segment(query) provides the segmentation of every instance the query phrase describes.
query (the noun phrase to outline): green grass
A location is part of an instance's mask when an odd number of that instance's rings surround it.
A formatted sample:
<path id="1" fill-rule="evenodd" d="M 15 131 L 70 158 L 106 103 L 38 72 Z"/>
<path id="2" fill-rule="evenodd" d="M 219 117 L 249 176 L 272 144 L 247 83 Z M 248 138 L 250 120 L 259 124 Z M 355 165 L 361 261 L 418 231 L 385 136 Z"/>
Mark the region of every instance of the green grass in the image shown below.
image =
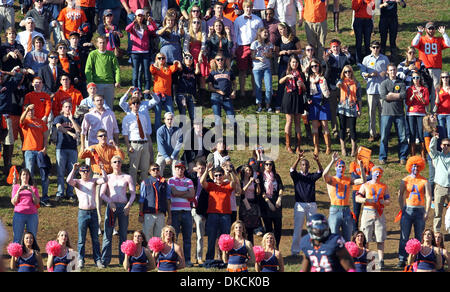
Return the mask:
<path id="1" fill-rule="evenodd" d="M 439 25 L 445 25 L 450 29 L 450 11 L 445 2 L 435 0 L 407 1 L 407 8 L 403 9 L 399 8 L 399 31 L 396 45 L 401 49 L 400 55 L 405 56 L 405 50 L 416 33 L 416 26 L 423 25 L 428 21 L 433 20 Z M 398 211 L 398 205 L 395 198 L 401 178 L 407 174 L 403 166 L 397 164 L 397 139 L 395 133 L 389 143 L 388 163 L 385 168 L 383 180 L 389 187 L 394 202 L 385 210 L 388 221 L 388 239 L 386 243 L 386 264 L 389 269 L 395 270 L 399 233 L 399 226 L 392 223 Z M 77 232 L 77 208 L 68 202 L 64 201 L 55 208 L 40 208 L 39 213 L 39 227 L 38 238 L 42 251 L 46 242 L 53 239 L 59 230 L 64 229 L 69 231 L 72 245 L 76 250 Z M 285 117 L 278 113 L 279 121 L 280 152 L 276 164 L 286 189 L 283 201 L 283 234 L 281 246 L 281 250 L 284 256 L 289 255 L 293 224 L 293 216 L 294 194 L 292 182 L 289 176 L 289 168 L 295 159 L 294 155 L 287 153 L 284 149 L 284 129 Z M 364 91 L 363 98 L 362 116 L 357 121 L 358 144 L 366 146 L 372 150 L 372 161 L 377 162 L 379 142 L 368 142 L 368 122 L 367 99 Z M 354 37 L 350 35 L 351 17 L 351 7 L 347 1 L 341 8 L 340 26 L 343 33 L 339 34 L 328 32 L 327 42 L 333 38 L 339 38 L 344 45 L 350 46 L 350 51 L 354 51 Z M 10 201 L 11 187 L 3 184 L 0 188 L 0 218 L 10 233 L 10 241 L 12 238 L 12 227 L 13 209 Z M 120 61 L 122 87 L 116 91 L 115 112 L 119 122 L 119 127 L 124 114 L 118 106 L 118 100 L 131 84 L 131 67 L 126 56 Z M 237 114 L 247 115 L 254 114 L 256 109 L 252 93 L 251 97 L 239 98 L 235 99 L 235 109 Z M 320 180 L 317 184 L 317 196 L 318 206 L 321 213 L 328 214 L 329 201 L 324 182 Z M 235 166 L 246 163 L 251 154 L 251 149 L 247 148 L 240 151 L 233 151 L 231 157 Z M 131 210 L 129 232 L 142 227 L 137 221 L 138 205 L 134 204 Z M 310 137 L 306 137 L 303 131 L 303 149 L 307 150 L 306 156 L 312 163 L 312 144 Z M 300 267 L 298 260 L 285 258 L 285 271 L 298 271 Z M 49 196 L 53 196 L 56 192 L 56 167 L 55 165 L 50 178 Z M 14 165 L 21 165 L 23 160 L 19 145 L 16 145 L 13 161 Z M 450 70 L 450 49 L 443 52 L 443 70 Z M 297 30 L 303 48 L 306 44 L 306 37 L 303 28 Z M 117 264 L 117 258 L 113 258 L 113 266 L 106 271 L 124 271 Z M 324 168 L 328 163 L 330 158 L 321 151 L 320 160 Z M 54 165 L 55 163 L 55 146 L 51 145 L 48 152 Z M 333 140 L 332 151 L 340 151 L 339 140 Z M 84 271 L 99 271 L 93 267 L 93 263 L 88 261 Z M 358 68 L 354 65 L 354 70 L 364 89 L 366 85 L 359 74 Z M 328 12 L 328 26 L 331 30 L 333 23 L 332 12 Z M 245 131 L 246 135 L 254 134 L 257 129 L 247 127 Z M 87 256 L 90 257 L 91 249 L 90 240 L 88 235 L 87 246 Z M 213 114 L 211 108 L 203 108 L 203 115 Z M 117 238 L 113 243 L 113 255 L 117 255 Z M 206 270 L 199 268 L 192 268 L 185 271 L 196 271 L 201 272 Z M 20 21 L 22 15 L 16 9 L 16 20 Z M 274 74 L 273 83 L 273 88 L 277 89 L 277 79 Z M 246 86 L 247 90 L 252 90 L 249 77 Z M 127 41 L 124 37 L 121 47 L 126 49 Z M 119 144 L 126 153 L 122 137 Z M 193 238 L 192 250 L 195 250 L 195 232 Z M 260 245 L 260 238 L 255 237 L 255 243 Z M 347 164 L 352 160 L 348 157 L 344 157 Z M 372 38 L 379 40 L 379 34 L 375 34 Z M 311 163 L 312 170 L 317 170 L 316 165 Z M 430 218 L 427 222 L 427 227 L 431 227 Z M 374 25 L 378 27 L 378 16 Z M 124 164 L 124 172 L 129 165 Z M 321 140 L 322 151 L 325 145 Z M 427 169 L 423 174 L 428 177 Z M 0 177 L 0 181 L 4 181 L 4 177 Z M 44 264 L 47 259 L 44 255 Z M 156 155 L 156 142 L 154 148 Z M 270 127 L 270 116 L 268 126 Z M 155 117 L 152 111 L 151 116 Z"/>

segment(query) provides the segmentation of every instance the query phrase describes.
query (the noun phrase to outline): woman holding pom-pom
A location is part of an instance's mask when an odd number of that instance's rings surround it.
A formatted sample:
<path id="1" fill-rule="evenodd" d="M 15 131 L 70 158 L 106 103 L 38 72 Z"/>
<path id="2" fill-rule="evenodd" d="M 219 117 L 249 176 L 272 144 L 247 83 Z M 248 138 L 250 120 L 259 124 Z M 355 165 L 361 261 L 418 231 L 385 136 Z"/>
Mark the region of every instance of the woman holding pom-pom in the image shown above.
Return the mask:
<path id="1" fill-rule="evenodd" d="M 164 248 L 160 251 L 153 251 L 153 256 L 156 260 L 158 269 L 158 272 L 175 272 L 185 267 L 185 263 L 183 251 L 179 245 L 175 243 L 175 229 L 171 226 L 167 225 L 162 229 L 161 238 L 164 243 Z"/>
<path id="2" fill-rule="evenodd" d="M 42 258 L 39 252 L 40 250 L 33 233 L 29 232 L 25 232 L 22 238 L 20 246 L 21 250 L 21 255 L 17 257 L 15 255 L 11 255 L 10 268 L 19 272 L 43 272 L 44 270 Z"/>
<path id="3" fill-rule="evenodd" d="M 406 250 L 409 251 L 408 261 L 408 265 L 412 265 L 417 263 L 417 267 L 414 272 L 435 272 L 441 268 L 442 264 L 442 259 L 439 250 L 436 246 L 435 236 L 431 229 L 425 229 L 422 235 L 422 239 L 421 246 L 419 251 L 411 251 L 407 243 Z M 412 247 L 411 250 L 415 250 Z"/>
<path id="4" fill-rule="evenodd" d="M 258 262 L 258 259 L 256 259 L 255 268 L 256 272 L 284 272 L 284 264 L 282 255 L 280 251 L 276 249 L 275 244 L 275 237 L 273 233 L 269 232 L 263 236 L 262 241 L 262 246 L 264 253 L 264 257 L 262 261 Z M 255 252 L 255 257 L 257 257 Z"/>
<path id="5" fill-rule="evenodd" d="M 57 244 L 52 244 L 50 248 L 47 248 L 48 255 L 47 264 L 47 270 L 55 272 L 67 272 L 67 267 L 71 260 L 68 257 L 69 252 L 73 251 L 70 244 L 69 236 L 67 232 L 63 230 L 58 232 L 56 242 L 61 246 L 55 245 Z M 49 247 L 49 244 L 46 245 Z"/>
<path id="6" fill-rule="evenodd" d="M 133 272 L 146 272 L 150 270 L 154 269 L 155 265 L 153 257 L 150 250 L 146 247 L 147 245 L 147 241 L 143 232 L 138 230 L 133 233 L 133 242 L 136 247 L 134 255 L 128 255 L 126 252 L 125 255 L 123 266 L 126 271 Z"/>
<path id="7" fill-rule="evenodd" d="M 246 238 L 247 236 L 244 224 L 242 221 L 238 220 L 232 224 L 231 229 L 230 235 L 234 240 L 234 245 L 232 249 L 228 251 L 222 251 L 222 257 L 224 262 L 228 264 L 227 269 L 228 272 L 248 272 L 247 264 L 255 261 L 252 244 Z"/>
<path id="8" fill-rule="evenodd" d="M 353 242 L 355 248 L 349 248 L 346 243 L 347 250 L 348 250 L 354 261 L 355 265 L 356 272 L 367 272 L 367 265 L 368 261 L 367 259 L 367 255 L 369 251 L 367 248 L 367 241 L 365 236 L 363 232 L 362 231 L 358 231 L 353 234 L 353 235 L 351 239 L 351 242 Z"/>

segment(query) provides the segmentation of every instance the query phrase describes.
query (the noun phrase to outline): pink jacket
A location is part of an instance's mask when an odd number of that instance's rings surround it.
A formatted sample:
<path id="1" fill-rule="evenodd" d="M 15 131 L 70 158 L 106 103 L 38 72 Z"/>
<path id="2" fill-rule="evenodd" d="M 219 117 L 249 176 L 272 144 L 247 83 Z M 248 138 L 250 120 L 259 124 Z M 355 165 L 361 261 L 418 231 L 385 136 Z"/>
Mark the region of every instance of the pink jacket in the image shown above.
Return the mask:
<path id="1" fill-rule="evenodd" d="M 150 49 L 150 36 L 154 36 L 156 31 L 157 27 L 156 23 L 153 20 L 147 27 L 148 29 L 143 31 L 143 34 L 141 39 L 138 34 L 136 32 L 135 27 L 133 22 L 129 24 L 126 28 L 126 31 L 130 33 L 130 40 L 132 44 L 131 52 L 132 51 L 149 51 Z"/>

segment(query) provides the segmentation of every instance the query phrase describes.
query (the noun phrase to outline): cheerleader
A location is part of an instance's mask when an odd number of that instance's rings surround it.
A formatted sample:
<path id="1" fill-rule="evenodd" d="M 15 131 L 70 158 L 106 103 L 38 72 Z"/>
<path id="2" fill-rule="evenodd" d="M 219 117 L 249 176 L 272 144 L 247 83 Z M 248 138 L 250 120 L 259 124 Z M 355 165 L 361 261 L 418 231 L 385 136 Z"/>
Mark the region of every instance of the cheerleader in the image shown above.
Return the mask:
<path id="1" fill-rule="evenodd" d="M 265 252 L 265 256 L 263 260 L 259 263 L 255 263 L 255 270 L 258 272 L 284 272 L 284 264 L 282 255 L 280 251 L 276 250 L 275 245 L 275 238 L 273 233 L 269 232 L 264 235 L 262 241 L 262 245 Z"/>
<path id="2" fill-rule="evenodd" d="M 147 245 L 147 241 L 143 232 L 141 231 L 135 231 L 133 235 L 133 241 L 137 247 L 135 254 L 132 256 L 128 256 L 126 253 L 124 259 L 123 266 L 126 271 L 133 272 L 146 272 L 150 270 L 154 269 L 155 265 L 153 257 L 150 250 L 146 247 Z"/>
<path id="3" fill-rule="evenodd" d="M 227 269 L 228 272 L 248 272 L 247 264 L 255 262 L 255 257 L 253 252 L 253 248 L 251 242 L 246 239 L 247 236 L 244 224 L 242 221 L 238 220 L 232 224 L 231 229 L 230 235 L 234 240 L 234 244 L 233 248 L 229 251 L 223 251 L 222 256 L 224 262 L 228 264 Z"/>
<path id="4" fill-rule="evenodd" d="M 444 240 L 444 235 L 440 232 L 436 232 L 435 235 L 436 246 L 439 250 L 439 254 L 441 255 L 442 261 L 442 265 L 438 272 L 444 272 L 449 271 L 449 268 L 445 269 L 445 265 L 447 262 L 447 266 L 449 265 L 448 256 L 447 250 L 445 249 Z"/>
<path id="5" fill-rule="evenodd" d="M 286 72 L 282 76 L 279 81 L 280 84 L 284 84 L 284 93 L 281 108 L 281 112 L 286 114 L 285 134 L 286 140 L 286 149 L 289 153 L 293 153 L 293 152 L 290 146 L 292 120 L 294 120 L 296 136 L 297 140 L 296 153 L 301 153 L 300 145 L 301 141 L 301 117 L 305 109 L 305 103 L 303 98 L 303 94 L 306 90 L 304 79 L 301 72 L 299 59 L 296 55 L 292 55 L 289 60 Z"/>
<path id="6" fill-rule="evenodd" d="M 162 230 L 161 238 L 164 243 L 164 249 L 160 252 L 154 252 L 153 255 L 157 262 L 158 272 L 174 272 L 185 267 L 185 263 L 183 251 L 179 245 L 175 243 L 175 229 L 171 226 L 166 225 Z"/>
<path id="7" fill-rule="evenodd" d="M 367 247 L 367 241 L 365 236 L 363 232 L 362 231 L 358 231 L 353 234 L 353 235 L 351 239 L 352 242 L 355 242 L 358 247 L 359 251 L 357 257 L 352 258 L 355 264 L 356 273 L 357 272 L 367 272 L 367 255 L 369 251 L 366 247 Z"/>
<path id="8" fill-rule="evenodd" d="M 21 256 L 17 258 L 15 257 L 11 257 L 10 266 L 11 270 L 16 270 L 19 272 L 43 272 L 44 270 L 42 258 L 39 252 L 40 250 L 38 245 L 32 232 L 25 232 L 22 238 L 21 244 L 23 252 Z"/>
<path id="9" fill-rule="evenodd" d="M 442 259 L 440 253 L 439 248 L 436 247 L 436 242 L 435 238 L 434 233 L 431 229 L 425 229 L 422 235 L 422 244 L 421 249 L 417 255 L 410 254 L 408 258 L 408 266 L 416 262 L 417 262 L 417 267 L 416 272 L 435 272 L 441 269 L 442 265 Z"/>
<path id="10" fill-rule="evenodd" d="M 72 261 L 68 257 L 69 252 L 74 251 L 71 247 L 68 233 L 63 230 L 58 232 L 56 241 L 62 246 L 60 254 L 58 256 L 54 256 L 50 254 L 48 255 L 47 264 L 47 270 L 55 272 L 67 272 L 67 266 Z"/>

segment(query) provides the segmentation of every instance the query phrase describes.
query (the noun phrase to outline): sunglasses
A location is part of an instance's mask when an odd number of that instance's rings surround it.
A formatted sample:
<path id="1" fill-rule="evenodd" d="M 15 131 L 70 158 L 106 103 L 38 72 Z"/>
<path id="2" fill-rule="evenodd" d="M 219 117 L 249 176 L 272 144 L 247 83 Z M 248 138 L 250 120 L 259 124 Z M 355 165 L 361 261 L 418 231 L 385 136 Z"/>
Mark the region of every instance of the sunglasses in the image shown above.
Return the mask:
<path id="1" fill-rule="evenodd" d="M 151 168 L 151 171 L 160 171 L 160 169 L 158 168 Z"/>
<path id="2" fill-rule="evenodd" d="M 224 61 L 224 59 L 222 58 L 216 58 L 218 59 L 214 59 L 219 62 L 221 61 Z"/>
<path id="3" fill-rule="evenodd" d="M 215 174 L 214 177 L 222 177 L 224 175 L 222 174 Z"/>
<path id="4" fill-rule="evenodd" d="M 194 58 L 191 56 L 185 56 L 184 58 L 188 60 L 192 60 Z"/>
<path id="5" fill-rule="evenodd" d="M 450 77 L 450 76 L 441 76 L 442 79 L 449 79 Z"/>
<path id="6" fill-rule="evenodd" d="M 99 135 L 96 137 L 101 138 L 108 136 L 105 134 L 101 134 L 103 135 Z"/>
<path id="7" fill-rule="evenodd" d="M 80 168 L 79 172 L 81 172 L 86 173 L 90 171 L 87 169 L 85 169 L 81 170 Z"/>
<path id="8" fill-rule="evenodd" d="M 195 24 L 200 24 L 202 22 L 197 21 L 195 21 L 191 23 Z"/>
<path id="9" fill-rule="evenodd" d="M 132 102 L 133 105 L 139 105 L 141 103 L 139 102 Z"/>
<path id="10" fill-rule="evenodd" d="M 435 27 L 433 26 L 431 27 L 429 27 L 428 30 L 435 30 Z"/>
<path id="11" fill-rule="evenodd" d="M 194 12 L 199 13 L 201 11 L 199 10 L 191 10 L 191 12 Z"/>
<path id="12" fill-rule="evenodd" d="M 119 164 L 123 162 L 121 161 L 112 161 L 112 163 L 117 164 Z"/>
<path id="13" fill-rule="evenodd" d="M 450 145 L 450 144 L 442 144 L 443 147 L 449 147 Z"/>
<path id="14" fill-rule="evenodd" d="M 379 49 L 381 47 L 379 46 L 373 46 L 370 48 L 375 49 Z"/>
<path id="15" fill-rule="evenodd" d="M 65 47 L 61 46 L 59 47 L 57 48 L 59 49 L 68 49 Z"/>
<path id="16" fill-rule="evenodd" d="M 318 68 L 320 66 L 317 64 L 313 65 L 310 66 L 313 68 Z"/>
<path id="17" fill-rule="evenodd" d="M 265 163 L 266 166 L 273 166 L 273 164 L 271 163 Z"/>
<path id="18" fill-rule="evenodd" d="M 414 79 L 416 80 L 421 78 L 419 76 L 415 76 L 411 78 Z"/>
<path id="19" fill-rule="evenodd" d="M 156 59 L 161 60 L 167 59 L 164 57 L 159 57 Z"/>
<path id="20" fill-rule="evenodd" d="M 313 51 L 313 49 L 306 49 L 306 51 Z"/>
<path id="21" fill-rule="evenodd" d="M 57 56 L 49 56 L 49 59 L 56 59 L 59 57 Z"/>
<path id="22" fill-rule="evenodd" d="M 349 71 L 344 71 L 345 74 L 350 73 L 352 73 L 352 71 L 348 70 Z"/>

